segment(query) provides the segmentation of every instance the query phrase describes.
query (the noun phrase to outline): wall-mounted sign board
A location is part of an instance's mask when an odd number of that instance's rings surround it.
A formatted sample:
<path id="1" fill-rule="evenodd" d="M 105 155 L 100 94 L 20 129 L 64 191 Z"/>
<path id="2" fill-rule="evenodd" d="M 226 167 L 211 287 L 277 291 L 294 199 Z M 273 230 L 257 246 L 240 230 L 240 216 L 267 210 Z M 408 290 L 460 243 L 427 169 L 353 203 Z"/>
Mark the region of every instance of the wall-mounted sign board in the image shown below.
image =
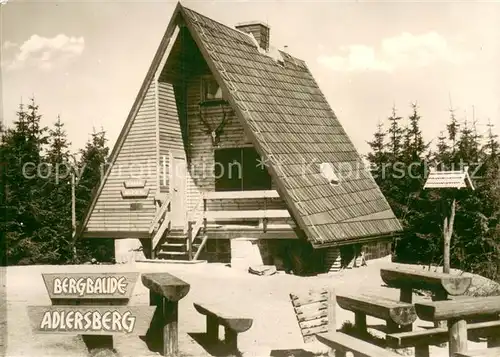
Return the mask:
<path id="1" fill-rule="evenodd" d="M 465 169 L 460 171 L 438 171 L 432 168 L 430 172 L 424 185 L 424 189 L 433 188 L 455 188 L 459 189 L 468 187 L 474 190 L 474 186 L 472 182 L 471 178 L 468 172 L 468 168 L 466 166 Z"/>
<path id="2" fill-rule="evenodd" d="M 132 293 L 139 275 L 137 272 L 127 272 L 123 273 L 89 273 L 85 274 L 79 273 L 55 274 L 42 274 L 43 279 L 50 298 L 59 300 L 68 299 L 88 300 L 117 299 L 129 299 Z"/>
<path id="3" fill-rule="evenodd" d="M 132 179 L 123 182 L 125 188 L 144 188 L 146 183 L 146 180 L 140 179 Z"/>
<path id="4" fill-rule="evenodd" d="M 33 331 L 34 333 L 49 334 L 74 334 L 91 335 L 145 335 L 150 325 L 155 310 L 154 306 L 53 306 L 28 306 L 28 313 Z"/>
<path id="5" fill-rule="evenodd" d="M 123 189 L 121 190 L 121 194 L 122 198 L 147 198 L 149 194 L 149 188 L 144 188 L 146 189 Z"/>

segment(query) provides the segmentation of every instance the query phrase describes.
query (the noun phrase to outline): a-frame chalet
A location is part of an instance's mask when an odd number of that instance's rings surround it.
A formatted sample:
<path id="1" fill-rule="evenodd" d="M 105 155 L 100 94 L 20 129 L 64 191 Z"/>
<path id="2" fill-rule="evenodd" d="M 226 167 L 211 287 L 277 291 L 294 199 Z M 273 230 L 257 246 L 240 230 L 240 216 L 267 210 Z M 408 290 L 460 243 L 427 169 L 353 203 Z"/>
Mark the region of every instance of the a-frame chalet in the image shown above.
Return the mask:
<path id="1" fill-rule="evenodd" d="M 269 46 L 270 28 L 265 24 L 254 21 L 231 28 L 184 7 L 179 3 L 176 8 L 130 113 L 112 152 L 110 166 L 101 182 L 85 217 L 77 232 L 80 238 L 140 239 L 147 257 L 173 259 L 207 259 L 212 262 L 230 260 L 231 240 L 237 238 L 252 238 L 258 240 L 265 263 L 281 260 L 293 262 L 298 257 L 313 261 L 320 270 L 331 265 L 341 247 L 361 248 L 367 259 L 390 253 L 392 238 L 401 228 L 387 202 L 303 61 Z"/>

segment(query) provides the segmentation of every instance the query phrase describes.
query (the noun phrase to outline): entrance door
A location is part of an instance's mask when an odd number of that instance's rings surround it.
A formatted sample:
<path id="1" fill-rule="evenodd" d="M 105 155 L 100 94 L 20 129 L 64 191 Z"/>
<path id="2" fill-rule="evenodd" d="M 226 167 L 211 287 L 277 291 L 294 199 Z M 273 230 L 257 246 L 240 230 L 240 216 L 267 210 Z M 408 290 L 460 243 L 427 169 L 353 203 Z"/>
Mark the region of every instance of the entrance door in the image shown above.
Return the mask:
<path id="1" fill-rule="evenodd" d="M 169 188 L 171 200 L 171 211 L 170 215 L 173 228 L 179 228 L 184 227 L 186 216 L 186 201 L 185 197 L 186 185 L 186 173 L 187 169 L 186 164 L 186 160 L 184 151 L 171 150 L 170 153 L 170 163 L 169 167 L 170 173 Z"/>

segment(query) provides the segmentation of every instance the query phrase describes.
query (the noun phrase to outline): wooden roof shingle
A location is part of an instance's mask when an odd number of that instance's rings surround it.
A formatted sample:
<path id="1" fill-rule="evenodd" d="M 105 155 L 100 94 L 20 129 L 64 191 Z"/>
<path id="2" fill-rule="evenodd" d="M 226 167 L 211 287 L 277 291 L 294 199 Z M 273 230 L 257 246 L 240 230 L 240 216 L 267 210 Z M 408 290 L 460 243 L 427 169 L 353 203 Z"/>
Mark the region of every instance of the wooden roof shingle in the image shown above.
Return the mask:
<path id="1" fill-rule="evenodd" d="M 241 118 L 252 132 L 257 148 L 264 157 L 274 157 L 270 161 L 271 173 L 284 192 L 280 192 L 284 197 L 291 211 L 313 245 L 318 246 L 379 235 L 384 236 L 402 230 L 400 225 L 371 175 L 365 167 L 356 149 L 332 110 L 305 63 L 280 50 L 285 65 L 279 64 L 271 57 L 259 51 L 250 37 L 185 7 L 181 7 L 186 22 L 199 47 L 203 47 L 209 58 L 205 58 L 217 72 L 230 97 L 241 111 Z M 332 186 L 319 172 L 320 163 L 332 163 L 341 179 L 339 186 Z"/>
<path id="2" fill-rule="evenodd" d="M 141 104 L 167 49 L 176 25 L 186 26 L 210 69 L 222 88 L 245 130 L 258 152 L 267 160 L 270 173 L 278 186 L 278 190 L 295 219 L 313 246 L 318 247 L 365 241 L 374 237 L 390 235 L 401 230 L 400 224 L 377 185 L 362 161 L 356 149 L 338 120 L 305 63 L 287 53 L 278 51 L 284 62 L 280 63 L 257 48 L 254 40 L 247 34 L 222 24 L 185 7 L 178 3 L 176 8 L 110 157 L 110 165 L 114 164 Z M 83 232 L 110 173 L 108 169 L 78 229 L 77 237 Z M 332 164 L 341 182 L 337 185 L 331 185 L 320 172 L 319 166 L 322 162 Z"/>

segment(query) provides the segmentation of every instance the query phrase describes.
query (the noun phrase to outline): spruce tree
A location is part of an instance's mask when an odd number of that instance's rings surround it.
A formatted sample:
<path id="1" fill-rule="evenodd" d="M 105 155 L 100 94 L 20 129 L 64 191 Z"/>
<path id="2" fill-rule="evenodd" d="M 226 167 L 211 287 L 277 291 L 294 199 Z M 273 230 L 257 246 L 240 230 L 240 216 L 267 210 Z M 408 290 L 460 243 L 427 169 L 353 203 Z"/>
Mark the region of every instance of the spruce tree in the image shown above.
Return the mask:
<path id="1" fill-rule="evenodd" d="M 392 157 L 395 161 L 399 156 L 401 152 L 403 144 L 403 133 L 404 131 L 400 124 L 402 117 L 397 115 L 397 111 L 395 106 L 393 106 L 391 115 L 388 119 L 390 123 L 388 131 L 389 141 L 388 147 L 389 149 L 389 153 Z"/>
<path id="2" fill-rule="evenodd" d="M 487 141 L 485 146 L 486 152 L 491 158 L 496 158 L 499 154 L 500 146 L 498 142 L 498 135 L 493 133 L 493 130 L 494 126 L 491 122 L 491 120 L 489 120 L 487 126 L 488 126 L 487 137 Z"/>
<path id="3" fill-rule="evenodd" d="M 457 119 L 456 118 L 455 113 L 455 109 L 451 108 L 450 109 L 450 122 L 447 126 L 448 138 L 451 142 L 452 143 L 451 147 L 452 155 L 454 155 L 456 147 L 456 142 L 459 135 L 459 128 L 460 126 Z"/>
<path id="4" fill-rule="evenodd" d="M 383 185 L 384 179 L 384 166 L 387 162 L 387 154 L 385 150 L 386 146 L 385 140 L 386 134 L 383 127 L 383 123 L 379 122 L 377 126 L 377 130 L 375 134 L 373 140 L 368 142 L 369 145 L 372 150 L 367 156 L 367 158 L 370 162 L 372 164 L 372 168 L 371 172 L 375 179 L 378 185 Z"/>
<path id="5" fill-rule="evenodd" d="M 13 124 L 13 128 L 5 130 L 2 140 L 2 153 L 5 170 L 4 174 L 5 184 L 5 202 L 7 209 L 5 218 L 0 229 L 6 231 L 6 248 L 8 264 L 30 264 L 38 261 L 44 256 L 42 231 L 44 227 L 43 223 L 47 213 L 43 193 L 43 186 L 46 182 L 44 178 L 48 173 L 47 167 L 42 164 L 42 152 L 47 142 L 47 128 L 40 126 L 41 115 L 35 102 L 32 98 L 27 106 L 20 104 L 16 119 Z"/>
<path id="6" fill-rule="evenodd" d="M 91 135 L 91 139 L 87 142 L 85 148 L 80 151 L 80 158 L 78 162 L 76 171 L 79 176 L 77 176 L 76 195 L 76 212 L 77 228 L 82 224 L 93 197 L 93 195 L 97 190 L 106 171 L 109 149 L 106 144 L 107 142 L 104 131 L 96 132 L 95 130 Z M 114 255 L 114 241 L 111 239 L 78 239 L 76 243 L 78 258 L 80 262 L 89 260 L 93 257 L 99 261 L 109 261 Z"/>

